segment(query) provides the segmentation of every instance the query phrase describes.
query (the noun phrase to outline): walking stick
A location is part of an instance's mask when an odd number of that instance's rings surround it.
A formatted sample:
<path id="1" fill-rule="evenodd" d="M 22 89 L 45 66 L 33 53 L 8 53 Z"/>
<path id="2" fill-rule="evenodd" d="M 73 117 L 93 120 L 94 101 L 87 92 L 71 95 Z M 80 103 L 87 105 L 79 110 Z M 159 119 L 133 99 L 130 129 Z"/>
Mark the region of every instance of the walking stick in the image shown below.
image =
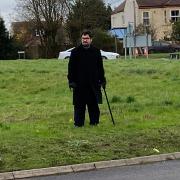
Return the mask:
<path id="1" fill-rule="evenodd" d="M 103 88 L 106 99 L 108 106 L 111 117 L 111 119 L 113 123 L 114 126 L 115 124 L 111 110 L 110 106 L 107 95 L 105 88 Z"/>

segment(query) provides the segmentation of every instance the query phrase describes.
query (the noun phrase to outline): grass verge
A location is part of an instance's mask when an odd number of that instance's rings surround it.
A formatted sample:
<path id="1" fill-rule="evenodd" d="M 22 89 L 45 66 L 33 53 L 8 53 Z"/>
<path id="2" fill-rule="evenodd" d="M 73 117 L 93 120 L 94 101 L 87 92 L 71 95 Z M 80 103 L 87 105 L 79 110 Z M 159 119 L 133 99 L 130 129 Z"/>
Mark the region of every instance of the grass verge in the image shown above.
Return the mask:
<path id="1" fill-rule="evenodd" d="M 72 95 L 67 86 L 67 61 L 49 60 L 36 60 L 0 61 L 0 172 L 54 166 L 113 159 L 117 159 L 157 154 L 154 148 L 158 149 L 160 153 L 167 153 L 176 151 L 180 151 L 180 93 L 180 61 L 173 61 L 162 59 L 138 59 L 134 60 L 128 60 L 104 61 L 107 80 L 107 92 L 116 124 L 116 126 L 112 125 L 106 102 L 104 97 L 104 104 L 100 105 L 101 113 L 101 122 L 99 126 L 95 127 L 90 127 L 88 123 L 88 117 L 86 117 L 86 123 L 84 128 L 73 128 L 73 118 Z"/>

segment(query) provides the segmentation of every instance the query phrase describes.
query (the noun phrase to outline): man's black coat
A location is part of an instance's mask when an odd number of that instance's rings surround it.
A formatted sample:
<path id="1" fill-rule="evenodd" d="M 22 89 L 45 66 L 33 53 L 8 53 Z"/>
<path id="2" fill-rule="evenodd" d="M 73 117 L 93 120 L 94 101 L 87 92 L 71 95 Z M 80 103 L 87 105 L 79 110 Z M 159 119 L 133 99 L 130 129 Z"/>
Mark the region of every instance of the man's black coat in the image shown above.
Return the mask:
<path id="1" fill-rule="evenodd" d="M 104 83 L 106 80 L 105 80 L 103 64 L 101 55 L 100 50 L 96 48 L 91 45 L 90 46 L 89 48 L 85 48 L 81 45 L 72 50 L 68 66 L 68 77 L 69 83 L 75 83 L 76 87 L 73 90 L 73 104 L 75 105 L 82 104 L 86 104 L 91 101 L 92 95 L 92 94 L 95 96 L 98 103 L 102 103 L 102 96 L 100 86 L 100 84 Z"/>

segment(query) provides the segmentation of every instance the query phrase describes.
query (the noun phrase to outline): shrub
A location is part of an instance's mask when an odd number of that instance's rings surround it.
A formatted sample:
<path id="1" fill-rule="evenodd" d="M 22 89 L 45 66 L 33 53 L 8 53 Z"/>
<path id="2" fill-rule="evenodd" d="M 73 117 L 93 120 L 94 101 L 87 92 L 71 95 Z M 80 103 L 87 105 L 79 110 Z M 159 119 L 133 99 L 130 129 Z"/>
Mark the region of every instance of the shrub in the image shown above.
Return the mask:
<path id="1" fill-rule="evenodd" d="M 122 101 L 121 97 L 115 96 L 113 96 L 111 100 L 111 103 L 115 103 L 122 102 Z"/>
<path id="2" fill-rule="evenodd" d="M 129 96 L 126 98 L 126 102 L 129 103 L 135 102 L 135 98 L 133 96 Z"/>
<path id="3" fill-rule="evenodd" d="M 100 29 L 95 29 L 93 32 L 94 35 L 93 40 L 93 44 L 100 49 L 102 49 L 106 51 L 111 51 L 115 52 L 116 50 L 115 44 L 115 40 L 114 37 L 107 33 L 107 32 Z M 123 54 L 120 52 L 124 50 L 123 49 L 122 45 L 118 40 L 117 43 L 117 47 L 120 47 L 116 49 L 118 50 L 117 51 L 121 54 Z"/>

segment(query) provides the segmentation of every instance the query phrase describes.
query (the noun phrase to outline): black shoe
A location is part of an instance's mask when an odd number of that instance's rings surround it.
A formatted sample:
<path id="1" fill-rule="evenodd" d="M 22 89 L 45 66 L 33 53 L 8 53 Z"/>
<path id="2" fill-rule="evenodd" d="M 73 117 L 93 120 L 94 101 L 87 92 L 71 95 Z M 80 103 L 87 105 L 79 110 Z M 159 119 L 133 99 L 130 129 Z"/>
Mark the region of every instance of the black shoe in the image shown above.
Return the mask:
<path id="1" fill-rule="evenodd" d="M 90 126 L 96 126 L 100 123 L 90 123 Z"/>
<path id="2" fill-rule="evenodd" d="M 83 127 L 83 125 L 74 125 L 74 129 L 75 128 Z"/>

